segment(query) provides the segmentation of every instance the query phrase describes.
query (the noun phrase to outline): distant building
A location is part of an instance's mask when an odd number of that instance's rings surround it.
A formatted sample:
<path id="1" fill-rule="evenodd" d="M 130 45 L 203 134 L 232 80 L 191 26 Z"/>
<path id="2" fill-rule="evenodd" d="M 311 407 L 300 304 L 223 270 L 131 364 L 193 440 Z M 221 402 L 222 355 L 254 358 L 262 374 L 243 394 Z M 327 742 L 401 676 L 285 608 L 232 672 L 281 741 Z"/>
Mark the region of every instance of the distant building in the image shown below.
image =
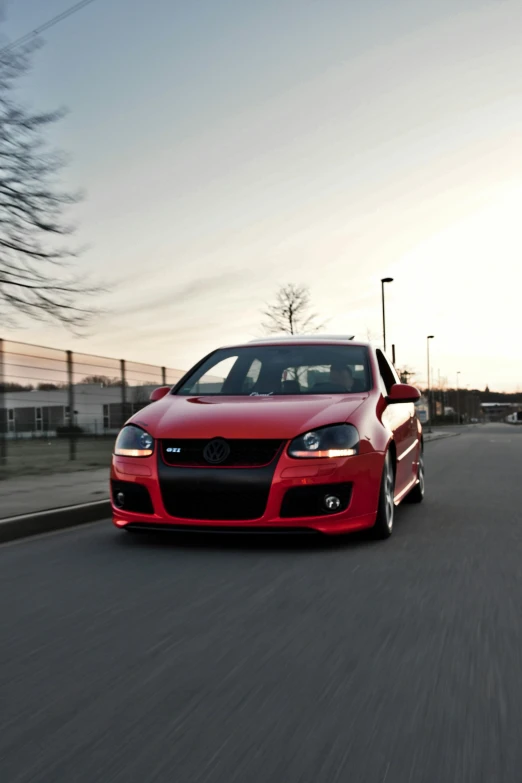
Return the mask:
<path id="1" fill-rule="evenodd" d="M 0 432 L 5 434 L 9 439 L 40 436 L 55 437 L 61 428 L 78 427 L 86 434 L 95 435 L 114 435 L 131 415 L 149 404 L 150 394 L 159 384 L 130 386 L 110 385 L 91 383 L 80 383 L 73 386 L 74 408 L 71 414 L 68 386 L 63 388 L 16 390 L 7 389 L 2 396 L 2 406 L 0 410 Z M 209 375 L 193 389 L 193 393 L 200 394 L 220 392 L 224 380 Z"/>
<path id="2" fill-rule="evenodd" d="M 84 432 L 92 435 L 115 434 L 130 415 L 148 404 L 150 393 L 157 385 L 126 387 L 124 396 L 121 387 L 90 384 L 78 384 L 73 387 L 74 397 L 74 411 L 70 410 L 68 388 L 44 390 L 7 390 L 3 395 L 3 405 L 0 411 L 0 430 L 10 438 L 41 436 L 51 437 L 57 435 L 57 430 L 74 425 L 81 428 Z"/>
<path id="3" fill-rule="evenodd" d="M 481 409 L 484 415 L 485 421 L 489 422 L 502 421 L 507 420 L 507 416 L 514 411 L 512 410 L 520 408 L 520 403 L 500 402 L 488 402 L 486 403 L 481 403 Z"/>
<path id="4" fill-rule="evenodd" d="M 425 395 L 421 395 L 420 399 L 415 403 L 415 407 L 417 415 L 421 423 L 427 423 L 429 420 L 429 409 L 428 400 Z"/>

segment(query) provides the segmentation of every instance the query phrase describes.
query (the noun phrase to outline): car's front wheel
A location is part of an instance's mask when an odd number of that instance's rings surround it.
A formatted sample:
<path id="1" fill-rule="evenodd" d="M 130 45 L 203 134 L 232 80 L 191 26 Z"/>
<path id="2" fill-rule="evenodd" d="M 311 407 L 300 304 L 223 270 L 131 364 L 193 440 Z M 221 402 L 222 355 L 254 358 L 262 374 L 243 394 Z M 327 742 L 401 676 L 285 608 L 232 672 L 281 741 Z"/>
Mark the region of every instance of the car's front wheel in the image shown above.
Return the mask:
<path id="1" fill-rule="evenodd" d="M 392 458 L 390 452 L 388 451 L 385 458 L 381 484 L 376 522 L 372 529 L 373 537 L 377 539 L 386 539 L 390 537 L 393 531 L 395 511 L 394 497 L 395 479 Z"/>

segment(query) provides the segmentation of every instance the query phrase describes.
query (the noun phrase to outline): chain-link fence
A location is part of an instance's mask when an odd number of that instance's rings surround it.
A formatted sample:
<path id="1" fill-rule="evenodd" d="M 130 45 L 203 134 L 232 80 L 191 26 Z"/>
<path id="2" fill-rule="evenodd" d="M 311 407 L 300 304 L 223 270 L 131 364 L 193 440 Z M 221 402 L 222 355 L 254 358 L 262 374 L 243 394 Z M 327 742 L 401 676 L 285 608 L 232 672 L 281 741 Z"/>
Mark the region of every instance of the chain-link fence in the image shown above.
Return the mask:
<path id="1" fill-rule="evenodd" d="M 0 477 L 105 467 L 109 462 L 115 436 L 126 419 L 135 412 L 148 404 L 151 391 L 159 385 L 173 385 L 184 375 L 181 370 L 52 349 L 0 339 Z"/>

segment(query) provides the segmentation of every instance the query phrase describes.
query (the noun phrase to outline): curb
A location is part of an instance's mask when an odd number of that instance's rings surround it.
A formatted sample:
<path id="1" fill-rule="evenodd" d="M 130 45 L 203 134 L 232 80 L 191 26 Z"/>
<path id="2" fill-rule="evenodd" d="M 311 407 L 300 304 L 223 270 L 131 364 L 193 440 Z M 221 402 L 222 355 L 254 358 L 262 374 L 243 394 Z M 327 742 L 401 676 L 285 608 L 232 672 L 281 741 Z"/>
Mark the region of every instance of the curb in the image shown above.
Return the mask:
<path id="1" fill-rule="evenodd" d="M 109 499 L 65 507 L 0 519 L 0 543 L 6 542 L 89 523 L 109 518 L 111 514 L 111 504 Z"/>
<path id="2" fill-rule="evenodd" d="M 439 440 L 441 440 L 453 437 L 457 437 L 461 435 L 461 432 L 457 432 L 453 433 L 435 434 L 434 437 L 425 437 L 424 442 L 427 443 Z"/>

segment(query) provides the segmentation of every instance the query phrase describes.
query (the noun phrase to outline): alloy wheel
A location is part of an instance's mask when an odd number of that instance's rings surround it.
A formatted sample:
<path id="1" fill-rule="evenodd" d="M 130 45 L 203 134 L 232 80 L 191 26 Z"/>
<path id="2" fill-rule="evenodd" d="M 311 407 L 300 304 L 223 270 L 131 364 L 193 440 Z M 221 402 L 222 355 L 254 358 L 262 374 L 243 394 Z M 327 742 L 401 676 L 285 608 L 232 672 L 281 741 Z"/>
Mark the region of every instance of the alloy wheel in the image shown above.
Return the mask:
<path id="1" fill-rule="evenodd" d="M 385 519 L 387 527 L 391 531 L 393 527 L 395 506 L 394 505 L 394 478 L 392 466 L 390 460 L 387 459 L 384 483 L 384 491 Z"/>
<path id="2" fill-rule="evenodd" d="M 425 486 L 424 462 L 424 458 L 422 452 L 419 458 L 418 470 L 418 474 L 419 488 L 421 496 L 424 496 Z"/>

